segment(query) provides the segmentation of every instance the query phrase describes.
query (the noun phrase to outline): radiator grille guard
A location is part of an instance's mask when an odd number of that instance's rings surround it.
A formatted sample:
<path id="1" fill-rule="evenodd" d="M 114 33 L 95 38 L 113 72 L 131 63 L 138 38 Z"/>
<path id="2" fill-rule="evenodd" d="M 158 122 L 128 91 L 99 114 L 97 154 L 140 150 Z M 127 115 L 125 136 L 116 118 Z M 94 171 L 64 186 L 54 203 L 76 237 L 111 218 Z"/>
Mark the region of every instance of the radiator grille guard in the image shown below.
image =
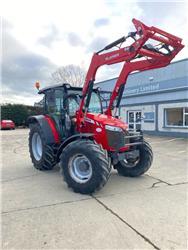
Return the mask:
<path id="1" fill-rule="evenodd" d="M 130 146 L 134 146 L 142 144 L 143 138 L 143 136 L 141 132 L 127 131 L 120 131 L 122 132 L 116 131 L 106 130 L 108 142 L 109 146 L 115 149 L 116 150 L 118 150 L 123 147 Z"/>

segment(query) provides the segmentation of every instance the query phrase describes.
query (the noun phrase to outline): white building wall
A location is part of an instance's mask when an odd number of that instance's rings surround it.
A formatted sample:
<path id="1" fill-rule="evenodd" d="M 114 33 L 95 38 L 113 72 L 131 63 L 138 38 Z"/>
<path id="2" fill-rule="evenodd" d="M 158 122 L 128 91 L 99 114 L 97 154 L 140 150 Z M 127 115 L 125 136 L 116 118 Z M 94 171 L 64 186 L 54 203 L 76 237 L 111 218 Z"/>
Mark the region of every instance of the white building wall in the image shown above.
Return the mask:
<path id="1" fill-rule="evenodd" d="M 158 107 L 158 130 L 162 132 L 175 132 L 184 133 L 188 133 L 188 128 L 184 128 L 180 127 L 181 128 L 176 128 L 172 127 L 174 128 L 166 127 L 166 128 L 164 127 L 165 121 L 164 122 L 165 116 L 165 109 L 170 108 L 175 108 L 188 107 L 188 103 L 186 102 L 182 102 L 180 103 L 175 103 L 163 104 L 159 104 Z"/>
<path id="2" fill-rule="evenodd" d="M 123 107 L 121 107 L 120 111 L 120 115 L 122 119 L 124 122 L 128 122 L 128 116 L 127 118 L 128 112 L 129 111 L 140 111 L 142 112 L 142 116 L 144 116 L 144 113 L 147 112 L 154 112 L 154 122 L 144 122 L 144 120 L 142 120 L 141 125 L 142 130 L 153 131 L 155 131 L 156 116 L 155 109 L 155 105 L 138 105 L 140 106 Z"/>

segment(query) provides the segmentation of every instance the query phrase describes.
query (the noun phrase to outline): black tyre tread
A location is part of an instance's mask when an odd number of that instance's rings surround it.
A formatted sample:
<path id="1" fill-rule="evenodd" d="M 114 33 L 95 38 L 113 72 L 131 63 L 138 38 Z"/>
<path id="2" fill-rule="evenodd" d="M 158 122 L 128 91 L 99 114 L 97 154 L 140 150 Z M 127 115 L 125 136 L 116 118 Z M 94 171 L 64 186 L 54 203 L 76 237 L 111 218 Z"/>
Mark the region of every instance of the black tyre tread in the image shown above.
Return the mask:
<path id="1" fill-rule="evenodd" d="M 80 139 L 73 142 L 68 145 L 63 151 L 61 155 L 61 165 L 63 177 L 69 188 L 72 188 L 74 192 L 84 194 L 90 194 L 96 191 L 101 189 L 106 183 L 109 178 L 111 169 L 110 159 L 109 159 L 108 155 L 104 149 L 94 141 L 84 139 Z M 68 158 L 71 153 L 71 151 L 76 148 L 80 150 L 86 150 L 90 156 L 95 158 L 94 164 L 92 164 L 94 176 L 85 184 L 80 184 L 75 182 L 71 177 L 68 172 L 68 166 L 65 165 L 66 161 L 68 164 Z M 94 158 L 90 159 L 92 161 L 93 159 Z"/>
<path id="2" fill-rule="evenodd" d="M 151 146 L 148 142 L 144 141 L 144 143 L 147 147 L 147 150 L 151 152 L 150 153 L 153 157 L 153 152 Z"/>
<path id="3" fill-rule="evenodd" d="M 29 139 L 29 150 L 31 159 L 33 164 L 35 168 L 41 171 L 43 171 L 52 170 L 56 164 L 56 159 L 52 146 L 46 144 L 46 140 L 43 132 L 39 124 L 35 123 L 30 126 Z M 36 161 L 33 155 L 32 150 L 31 143 L 33 131 L 34 132 L 36 131 L 40 134 L 43 146 L 43 153 L 42 158 L 40 161 Z"/>
<path id="4" fill-rule="evenodd" d="M 152 149 L 149 143 L 145 141 L 144 141 L 141 147 L 142 152 L 141 153 L 141 159 L 135 167 L 131 168 L 126 167 L 120 162 L 117 163 L 116 166 L 115 166 L 119 174 L 124 176 L 131 177 L 136 177 L 141 175 L 145 173 L 151 167 L 153 160 L 153 154 Z"/>

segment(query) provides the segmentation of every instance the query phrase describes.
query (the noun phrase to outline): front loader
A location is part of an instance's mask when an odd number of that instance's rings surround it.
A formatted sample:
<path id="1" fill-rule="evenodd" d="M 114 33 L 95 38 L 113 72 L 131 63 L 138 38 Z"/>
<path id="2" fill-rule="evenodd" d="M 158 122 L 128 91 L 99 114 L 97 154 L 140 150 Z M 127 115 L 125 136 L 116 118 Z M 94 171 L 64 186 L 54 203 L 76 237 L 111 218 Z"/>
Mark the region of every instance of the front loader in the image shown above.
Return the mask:
<path id="1" fill-rule="evenodd" d="M 128 125 L 121 120 L 117 115 L 117 110 L 120 104 L 128 76 L 131 72 L 148 70 L 167 66 L 183 47 L 181 38 L 175 36 L 155 27 L 149 27 L 134 18 L 133 20 L 136 30 L 108 45 L 93 55 L 86 77 L 83 88 L 72 87 L 68 84 L 57 85 L 40 90 L 38 94 L 44 94 L 44 115 L 29 117 L 30 134 L 29 135 L 29 145 L 30 155 L 35 168 L 42 170 L 51 170 L 58 162 L 60 164 L 64 178 L 68 186 L 76 192 L 84 194 L 90 194 L 103 187 L 109 178 L 112 166 L 123 176 L 135 177 L 143 174 L 151 167 L 153 159 L 152 147 L 144 140 L 142 131 L 132 131 L 128 130 Z M 124 64 L 111 95 L 109 103 L 105 111 L 103 108 L 99 89 L 96 89 L 94 85 L 96 73 L 99 67 L 124 62 Z M 131 45 L 122 47 L 122 44 L 129 39 L 133 40 Z M 154 42 L 155 46 L 147 42 Z"/>

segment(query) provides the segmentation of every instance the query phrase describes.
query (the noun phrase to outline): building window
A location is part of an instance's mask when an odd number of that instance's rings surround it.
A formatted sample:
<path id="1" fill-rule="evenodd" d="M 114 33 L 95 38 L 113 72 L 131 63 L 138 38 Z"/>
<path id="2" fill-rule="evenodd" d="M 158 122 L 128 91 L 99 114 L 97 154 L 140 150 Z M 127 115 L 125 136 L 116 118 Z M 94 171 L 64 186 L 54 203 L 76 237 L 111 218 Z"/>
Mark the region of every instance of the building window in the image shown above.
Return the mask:
<path id="1" fill-rule="evenodd" d="M 165 109 L 165 126 L 168 127 L 188 127 L 188 107 L 184 107 L 186 108 L 171 108 Z"/>

